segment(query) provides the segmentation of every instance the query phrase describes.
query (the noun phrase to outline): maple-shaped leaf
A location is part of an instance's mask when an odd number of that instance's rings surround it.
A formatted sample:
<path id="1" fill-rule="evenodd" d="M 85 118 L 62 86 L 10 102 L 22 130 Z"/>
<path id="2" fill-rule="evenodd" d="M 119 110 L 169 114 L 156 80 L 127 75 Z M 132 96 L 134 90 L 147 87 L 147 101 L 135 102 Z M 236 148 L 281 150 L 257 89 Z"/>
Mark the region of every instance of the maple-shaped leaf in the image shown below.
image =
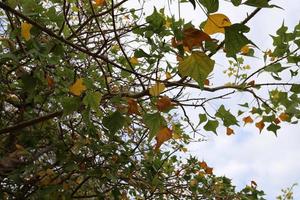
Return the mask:
<path id="1" fill-rule="evenodd" d="M 106 0 L 95 0 L 95 5 L 98 6 L 102 6 L 106 5 Z"/>
<path id="2" fill-rule="evenodd" d="M 210 59 L 205 53 L 199 51 L 195 51 L 189 56 L 184 58 L 182 62 L 180 60 L 178 69 L 180 74 L 184 76 L 188 76 L 193 78 L 196 82 L 197 81 L 200 87 L 203 87 L 203 83 L 213 69 L 214 67 L 215 61 Z"/>
<path id="3" fill-rule="evenodd" d="M 158 151 L 161 145 L 165 142 L 172 138 L 172 131 L 167 127 L 162 127 L 157 134 L 155 138 L 157 142 L 155 146 L 155 151 Z"/>
<path id="4" fill-rule="evenodd" d="M 156 83 L 156 84 L 149 88 L 149 94 L 153 96 L 157 96 L 164 91 L 165 87 L 166 86 L 162 83 Z"/>
<path id="5" fill-rule="evenodd" d="M 229 19 L 226 15 L 219 13 L 215 14 L 209 15 L 207 20 L 205 24 L 203 29 L 206 34 L 211 35 L 217 33 L 224 33 L 225 31 L 225 29 L 223 28 L 230 26 L 231 24 L 231 23 Z"/>
<path id="6" fill-rule="evenodd" d="M 190 51 L 191 49 L 192 51 L 193 47 L 201 47 L 203 41 L 208 41 L 212 40 L 209 35 L 208 35 L 202 31 L 193 27 L 188 27 L 190 28 L 184 29 L 183 34 L 183 45 L 189 48 Z"/>
<path id="7" fill-rule="evenodd" d="M 285 113 L 281 113 L 279 116 L 279 119 L 282 121 L 287 121 L 289 119 L 289 115 Z"/>
<path id="8" fill-rule="evenodd" d="M 23 22 L 21 25 L 21 34 L 23 38 L 27 41 L 30 40 L 31 36 L 30 31 L 32 27 L 32 25 L 26 22 Z"/>
<path id="9" fill-rule="evenodd" d="M 233 134 L 234 134 L 234 130 L 228 127 L 226 129 L 226 134 L 229 136 Z"/>
<path id="10" fill-rule="evenodd" d="M 163 112 L 164 111 L 168 110 L 169 109 L 173 106 L 172 102 L 170 98 L 166 96 L 162 96 L 164 97 L 159 98 L 156 104 L 156 106 L 158 110 Z"/>
<path id="11" fill-rule="evenodd" d="M 261 121 L 256 123 L 255 125 L 260 131 L 260 133 L 265 126 L 265 124 L 263 120 L 261 120 Z"/>
<path id="12" fill-rule="evenodd" d="M 128 108 L 128 114 L 135 114 L 139 115 L 140 113 L 138 109 L 138 106 L 137 101 L 133 100 L 135 99 L 130 98 L 127 100 Z"/>
<path id="13" fill-rule="evenodd" d="M 249 123 L 253 123 L 253 119 L 249 116 L 245 117 L 244 116 L 243 120 L 245 124 Z"/>
<path id="14" fill-rule="evenodd" d="M 80 96 L 86 89 L 86 87 L 83 82 L 83 78 L 80 78 L 76 80 L 75 83 L 74 83 L 69 87 L 69 91 L 73 94 L 77 96 Z"/>

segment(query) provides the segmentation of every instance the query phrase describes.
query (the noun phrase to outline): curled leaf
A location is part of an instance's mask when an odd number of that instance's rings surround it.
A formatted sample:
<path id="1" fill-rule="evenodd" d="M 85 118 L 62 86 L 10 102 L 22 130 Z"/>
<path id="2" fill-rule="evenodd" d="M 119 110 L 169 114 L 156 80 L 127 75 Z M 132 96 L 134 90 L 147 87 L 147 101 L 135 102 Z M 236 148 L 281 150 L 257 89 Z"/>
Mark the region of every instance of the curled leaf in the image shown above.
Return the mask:
<path id="1" fill-rule="evenodd" d="M 73 94 L 77 96 L 80 96 L 86 89 L 86 87 L 83 82 L 83 78 L 80 78 L 76 80 L 74 84 L 73 84 L 69 87 L 69 91 Z"/>
<path id="2" fill-rule="evenodd" d="M 218 13 L 219 14 L 213 14 L 208 16 L 208 20 L 206 22 L 204 26 L 204 32 L 210 35 L 217 33 L 224 33 L 225 31 L 225 29 L 223 28 L 230 26 L 231 24 L 230 20 L 229 19 L 226 15 Z"/>
<path id="3" fill-rule="evenodd" d="M 159 150 L 160 146 L 165 142 L 172 138 L 172 132 L 168 127 L 164 127 L 160 129 L 155 138 L 157 142 L 155 146 L 155 149 L 156 151 Z"/>
<path id="4" fill-rule="evenodd" d="M 165 87 L 166 86 L 162 83 L 156 83 L 156 84 L 149 88 L 149 94 L 152 96 L 157 96 L 164 91 Z"/>
<path id="5" fill-rule="evenodd" d="M 32 25 L 26 22 L 23 22 L 21 25 L 21 32 L 22 38 L 23 36 L 26 41 L 30 40 L 31 36 L 30 31 L 32 27 Z"/>

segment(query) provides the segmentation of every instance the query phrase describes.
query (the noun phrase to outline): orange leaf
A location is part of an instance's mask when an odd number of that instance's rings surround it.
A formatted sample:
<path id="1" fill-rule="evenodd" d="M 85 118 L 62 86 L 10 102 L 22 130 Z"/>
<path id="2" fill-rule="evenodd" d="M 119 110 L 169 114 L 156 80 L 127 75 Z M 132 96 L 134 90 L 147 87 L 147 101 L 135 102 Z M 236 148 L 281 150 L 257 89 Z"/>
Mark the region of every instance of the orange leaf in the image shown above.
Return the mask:
<path id="1" fill-rule="evenodd" d="M 275 124 L 279 124 L 280 122 L 279 118 L 276 118 L 273 120 Z"/>
<path id="2" fill-rule="evenodd" d="M 73 94 L 77 96 L 80 96 L 86 89 L 86 87 L 83 82 L 83 78 L 80 78 L 76 80 L 74 84 L 73 84 L 69 87 L 69 91 Z"/>
<path id="3" fill-rule="evenodd" d="M 228 127 L 227 128 L 226 134 L 229 136 L 233 134 L 234 134 L 234 133 L 233 129 L 232 129 Z"/>
<path id="4" fill-rule="evenodd" d="M 54 79 L 50 76 L 47 75 L 46 77 L 47 83 L 49 88 L 53 88 L 54 86 Z"/>
<path id="5" fill-rule="evenodd" d="M 287 121 L 289 119 L 289 115 L 285 113 L 281 113 L 279 116 L 280 120 L 283 121 Z"/>
<path id="6" fill-rule="evenodd" d="M 249 123 L 253 123 L 253 119 L 249 116 L 245 117 L 244 116 L 243 120 L 245 123 L 245 124 Z"/>
<path id="7" fill-rule="evenodd" d="M 158 101 L 157 100 L 156 106 L 159 111 L 164 111 L 172 107 L 172 103 L 170 98 L 166 96 L 161 97 Z"/>
<path id="8" fill-rule="evenodd" d="M 98 6 L 102 6 L 106 5 L 106 0 L 95 0 L 95 5 Z"/>
<path id="9" fill-rule="evenodd" d="M 201 161 L 200 163 L 199 161 L 199 165 L 203 170 L 204 168 L 204 170 L 208 167 L 206 162 L 205 161 Z"/>
<path id="10" fill-rule="evenodd" d="M 155 151 L 159 150 L 160 146 L 165 142 L 172 138 L 172 132 L 168 127 L 164 127 L 160 129 L 155 138 L 157 142 L 155 146 Z"/>
<path id="11" fill-rule="evenodd" d="M 205 170 L 205 173 L 208 174 L 212 175 L 213 173 L 213 168 L 209 167 L 208 166 Z"/>
<path id="12" fill-rule="evenodd" d="M 138 105 L 136 101 L 135 100 L 130 98 L 130 99 L 127 100 L 128 108 L 128 114 L 135 114 L 139 115 L 140 114 L 138 109 Z"/>
<path id="13" fill-rule="evenodd" d="M 203 83 L 205 84 L 203 85 L 209 86 L 210 82 L 209 79 L 205 79 Z"/>
<path id="14" fill-rule="evenodd" d="M 255 125 L 260 131 L 261 132 L 265 125 L 262 119 L 261 121 L 255 124 Z"/>
<path id="15" fill-rule="evenodd" d="M 241 51 L 241 54 L 246 55 L 249 53 L 250 49 L 251 48 L 247 45 L 246 45 L 242 47 L 240 51 Z"/>
<path id="16" fill-rule="evenodd" d="M 30 31 L 32 27 L 32 25 L 26 22 L 23 22 L 21 25 L 21 32 L 22 38 L 23 36 L 25 40 L 28 41 L 31 37 Z"/>
<path id="17" fill-rule="evenodd" d="M 202 42 L 212 40 L 209 35 L 198 29 L 192 27 L 185 29 L 183 32 L 183 45 L 188 47 L 190 51 L 194 47 L 198 47 L 202 46 Z"/>

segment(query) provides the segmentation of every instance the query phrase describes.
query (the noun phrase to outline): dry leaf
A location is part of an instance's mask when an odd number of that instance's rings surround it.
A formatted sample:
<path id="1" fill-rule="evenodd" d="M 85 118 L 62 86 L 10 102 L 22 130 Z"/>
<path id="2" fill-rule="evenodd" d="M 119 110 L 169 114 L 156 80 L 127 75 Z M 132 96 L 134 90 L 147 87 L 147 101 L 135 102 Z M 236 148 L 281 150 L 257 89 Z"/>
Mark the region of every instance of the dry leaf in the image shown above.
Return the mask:
<path id="1" fill-rule="evenodd" d="M 203 83 L 204 85 L 209 86 L 210 84 L 210 83 L 209 79 L 205 79 Z"/>
<path id="2" fill-rule="evenodd" d="M 234 134 L 234 133 L 233 129 L 229 128 L 230 127 L 227 127 L 226 132 L 227 135 L 229 136 L 233 134 Z"/>
<path id="3" fill-rule="evenodd" d="M 249 116 L 245 117 L 244 116 L 243 120 L 245 124 L 249 123 L 253 123 L 253 119 Z"/>
<path id="4" fill-rule="evenodd" d="M 262 119 L 261 121 L 255 124 L 255 125 L 260 131 L 261 132 L 265 125 Z"/>
<path id="5" fill-rule="evenodd" d="M 285 113 L 281 113 L 279 116 L 279 119 L 282 121 L 287 121 L 289 119 L 289 115 Z"/>
<path id="6" fill-rule="evenodd" d="M 170 72 L 166 72 L 165 74 L 166 80 L 168 80 L 172 78 L 171 73 Z"/>
<path id="7" fill-rule="evenodd" d="M 47 84 L 49 88 L 53 88 L 54 86 L 54 79 L 50 76 L 47 75 L 46 78 Z"/>
<path id="8" fill-rule="evenodd" d="M 95 5 L 98 6 L 102 6 L 106 5 L 106 0 L 95 0 Z"/>
<path id="9" fill-rule="evenodd" d="M 155 151 L 158 151 L 161 145 L 165 142 L 172 138 L 172 132 L 168 127 L 164 127 L 160 129 L 155 138 L 157 142 L 155 146 Z"/>
<path id="10" fill-rule="evenodd" d="M 249 45 L 246 45 L 242 47 L 240 51 L 243 55 L 247 55 L 249 53 L 250 49 Z"/>
<path id="11" fill-rule="evenodd" d="M 26 22 L 23 22 L 21 25 L 21 32 L 22 38 L 23 36 L 26 41 L 30 40 L 31 36 L 30 31 L 32 27 L 32 25 Z"/>
<path id="12" fill-rule="evenodd" d="M 83 78 L 80 78 L 76 80 L 74 84 L 69 87 L 69 91 L 73 94 L 77 96 L 80 96 L 86 89 L 86 87 L 83 82 Z"/>
<path id="13" fill-rule="evenodd" d="M 200 163 L 199 161 L 199 165 L 203 170 L 204 168 L 204 170 L 208 167 L 206 162 L 205 161 L 201 161 Z"/>
<path id="14" fill-rule="evenodd" d="M 151 87 L 150 86 L 149 93 L 149 94 L 153 96 L 157 96 L 164 91 L 165 87 L 166 86 L 162 83 L 156 83 L 156 84 Z"/>
<path id="15" fill-rule="evenodd" d="M 231 24 L 231 23 L 228 17 L 223 14 L 213 14 L 208 16 L 208 20 L 206 22 L 204 26 L 204 32 L 210 35 L 217 33 L 224 33 L 225 31 L 224 27 L 230 26 Z"/>
<path id="16" fill-rule="evenodd" d="M 276 118 L 272 121 L 276 124 L 279 124 L 281 121 L 280 122 L 279 118 Z"/>
<path id="17" fill-rule="evenodd" d="M 206 174 L 208 174 L 212 175 L 213 173 L 213 168 L 209 167 L 208 167 L 204 170 Z"/>
<path id="18" fill-rule="evenodd" d="M 161 97 L 158 101 L 157 100 L 156 106 L 159 111 L 165 111 L 172 107 L 173 105 L 170 98 L 166 96 Z"/>
<path id="19" fill-rule="evenodd" d="M 136 101 L 133 99 L 129 99 L 127 100 L 128 108 L 128 114 L 135 114 L 139 115 L 140 114 L 138 109 L 138 105 Z"/>
<path id="20" fill-rule="evenodd" d="M 185 29 L 183 32 L 183 45 L 189 48 L 190 51 L 191 49 L 192 51 L 193 47 L 198 47 L 202 46 L 202 42 L 212 40 L 209 35 L 208 35 L 202 31 L 198 29 L 192 27 Z"/>
<path id="21" fill-rule="evenodd" d="M 253 86 L 251 87 L 255 86 L 255 81 L 253 80 L 249 82 L 248 85 Z"/>
<path id="22" fill-rule="evenodd" d="M 130 63 L 133 65 L 138 65 L 139 64 L 139 60 L 135 57 L 131 57 L 130 59 Z"/>

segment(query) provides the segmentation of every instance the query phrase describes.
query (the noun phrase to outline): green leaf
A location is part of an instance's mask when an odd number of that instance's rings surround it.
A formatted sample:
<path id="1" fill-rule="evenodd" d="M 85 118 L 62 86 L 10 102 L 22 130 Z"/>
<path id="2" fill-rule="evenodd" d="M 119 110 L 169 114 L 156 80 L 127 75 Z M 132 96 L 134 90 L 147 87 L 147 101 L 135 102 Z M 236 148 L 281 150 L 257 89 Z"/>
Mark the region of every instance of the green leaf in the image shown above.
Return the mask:
<path id="1" fill-rule="evenodd" d="M 103 118 L 102 122 L 105 127 L 109 130 L 111 134 L 113 134 L 120 130 L 124 126 L 126 119 L 119 111 L 116 111 L 110 115 Z"/>
<path id="2" fill-rule="evenodd" d="M 87 106 L 91 107 L 92 109 L 97 110 L 99 109 L 99 105 L 101 100 L 101 96 L 102 96 L 100 92 L 88 92 L 83 99 L 83 103 Z"/>
<path id="3" fill-rule="evenodd" d="M 228 27 L 225 27 L 225 43 L 226 53 L 227 57 L 233 57 L 235 58 L 237 53 L 240 52 L 241 48 L 246 45 L 248 44 L 252 44 L 256 46 L 256 45 L 247 38 L 243 33 L 245 33 L 249 32 L 250 28 L 245 25 L 241 24 L 234 24 Z"/>
<path id="4" fill-rule="evenodd" d="M 206 8 L 208 13 L 212 13 L 218 11 L 219 7 L 219 0 L 198 0 L 200 4 L 201 4 Z"/>
<path id="5" fill-rule="evenodd" d="M 219 122 L 215 120 L 209 120 L 204 127 L 205 130 L 207 131 L 211 131 L 215 133 L 217 136 L 217 134 L 216 130 L 219 125 Z"/>
<path id="6" fill-rule="evenodd" d="M 152 14 L 150 16 L 146 17 L 146 22 L 150 24 L 149 25 L 151 29 L 154 33 L 160 33 L 162 30 L 162 28 L 165 23 L 165 19 L 163 15 L 157 12 L 156 8 L 154 8 L 154 10 Z"/>
<path id="7" fill-rule="evenodd" d="M 136 51 L 135 49 L 134 55 L 136 58 L 147 57 L 147 58 L 152 57 L 150 55 L 145 52 L 145 51 L 141 49 L 137 49 Z"/>
<path id="8" fill-rule="evenodd" d="M 267 7 L 271 8 L 269 7 L 276 7 L 281 8 L 279 7 L 274 5 L 270 5 L 269 2 L 269 0 L 247 0 L 247 1 L 243 3 L 246 5 L 247 5 L 259 8 Z"/>
<path id="9" fill-rule="evenodd" d="M 298 93 L 299 95 L 300 91 L 300 84 L 296 84 L 292 85 L 292 86 L 290 90 L 295 93 Z"/>
<path id="10" fill-rule="evenodd" d="M 231 0 L 232 4 L 235 6 L 239 6 L 241 4 L 242 0 Z"/>
<path id="11" fill-rule="evenodd" d="M 232 125 L 238 125 L 237 121 L 235 116 L 234 116 L 229 112 L 230 111 L 225 109 L 224 105 L 222 105 L 218 110 L 215 115 L 215 116 L 220 118 L 223 122 L 224 126 L 228 127 Z"/>
<path id="12" fill-rule="evenodd" d="M 207 78 L 209 74 L 213 69 L 214 67 L 215 61 L 210 59 L 206 54 L 198 51 L 194 52 L 192 52 L 192 54 L 184 59 L 183 61 L 179 62 L 179 66 L 178 69 L 180 74 L 184 76 L 188 76 L 193 78 L 196 82 L 197 81 L 201 88 L 203 85 L 203 81 Z"/>
<path id="13" fill-rule="evenodd" d="M 77 110 L 80 106 L 81 105 L 81 101 L 79 97 L 66 97 L 64 98 L 63 98 L 61 102 L 63 107 L 63 111 L 65 115 L 71 114 L 72 113 Z"/>
<path id="14" fill-rule="evenodd" d="M 277 130 L 281 128 L 281 127 L 275 124 L 271 123 L 267 128 L 267 130 L 272 131 L 277 137 Z"/>
<path id="15" fill-rule="evenodd" d="M 207 117 L 206 114 L 199 114 L 199 125 L 204 122 L 207 121 Z"/>
<path id="16" fill-rule="evenodd" d="M 159 112 L 151 114 L 145 114 L 143 117 L 144 122 L 147 127 L 148 127 L 150 132 L 149 135 L 148 141 L 151 141 L 155 136 L 158 132 L 160 128 L 166 125 L 166 123 L 165 119 L 161 116 Z"/>

